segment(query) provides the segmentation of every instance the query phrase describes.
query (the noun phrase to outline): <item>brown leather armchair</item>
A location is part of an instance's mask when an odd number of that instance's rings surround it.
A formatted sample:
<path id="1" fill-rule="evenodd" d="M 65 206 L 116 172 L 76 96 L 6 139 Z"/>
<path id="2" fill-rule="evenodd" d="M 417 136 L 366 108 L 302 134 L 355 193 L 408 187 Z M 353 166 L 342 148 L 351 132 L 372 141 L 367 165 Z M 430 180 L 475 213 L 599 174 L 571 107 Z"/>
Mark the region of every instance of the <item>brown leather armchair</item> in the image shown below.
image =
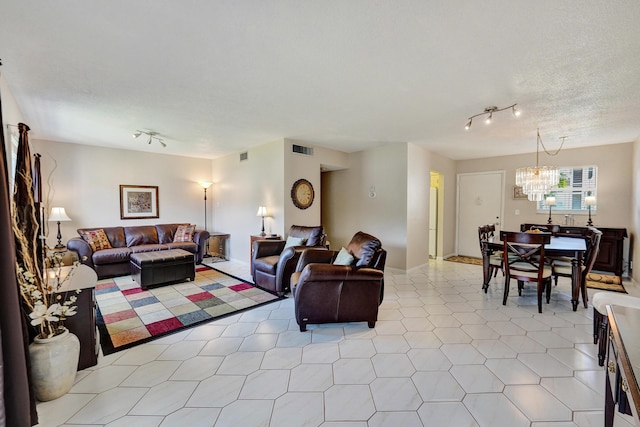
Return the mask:
<path id="1" fill-rule="evenodd" d="M 304 226 L 292 225 L 289 230 L 288 237 L 295 237 L 305 239 L 303 246 L 294 246 L 286 247 L 286 240 L 258 240 L 253 242 L 252 275 L 255 284 L 261 287 L 275 292 L 280 296 L 290 289 L 290 278 L 295 269 L 303 249 L 311 247 L 317 247 L 326 250 L 325 243 L 326 237 L 323 226 Z"/>
<path id="2" fill-rule="evenodd" d="M 339 252 L 327 250 L 306 249 L 302 253 L 295 272 L 291 277 L 292 293 L 294 297 L 295 315 L 301 332 L 306 331 L 306 324 L 354 322 L 366 321 L 371 329 L 377 321 L 378 308 L 383 299 L 384 287 L 384 268 L 386 260 L 386 251 L 381 246 L 381 241 L 369 234 L 358 231 L 345 249 L 355 257 L 353 265 L 338 265 L 332 264 Z"/>

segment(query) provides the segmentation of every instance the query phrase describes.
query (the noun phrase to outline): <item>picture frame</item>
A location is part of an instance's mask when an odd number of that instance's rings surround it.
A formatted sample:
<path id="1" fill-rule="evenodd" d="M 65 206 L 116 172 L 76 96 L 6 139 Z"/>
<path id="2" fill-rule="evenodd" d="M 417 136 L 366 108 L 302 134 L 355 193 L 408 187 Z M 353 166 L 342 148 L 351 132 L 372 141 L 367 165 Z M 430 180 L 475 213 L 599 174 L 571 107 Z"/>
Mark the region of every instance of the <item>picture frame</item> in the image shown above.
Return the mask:
<path id="1" fill-rule="evenodd" d="M 524 199 L 528 200 L 528 196 L 524 193 L 521 186 L 514 186 L 513 189 L 513 199 Z"/>
<path id="2" fill-rule="evenodd" d="M 121 219 L 136 219 L 159 218 L 158 186 L 128 185 L 120 185 L 120 215 Z"/>

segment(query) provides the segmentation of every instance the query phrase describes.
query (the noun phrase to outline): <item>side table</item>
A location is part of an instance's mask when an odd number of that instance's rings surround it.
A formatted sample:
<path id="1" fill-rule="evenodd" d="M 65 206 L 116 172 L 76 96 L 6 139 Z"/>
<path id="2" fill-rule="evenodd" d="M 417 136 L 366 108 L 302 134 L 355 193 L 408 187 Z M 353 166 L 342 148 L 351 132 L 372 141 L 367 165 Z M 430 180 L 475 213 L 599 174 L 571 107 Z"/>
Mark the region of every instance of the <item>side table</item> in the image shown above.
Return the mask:
<path id="1" fill-rule="evenodd" d="M 206 243 L 205 252 L 205 257 L 212 257 L 217 258 L 222 261 L 223 260 L 229 260 L 226 248 L 228 239 L 230 238 L 230 234 L 222 232 L 217 232 L 213 231 L 215 232 L 210 232 L 210 236 Z M 212 253 L 211 249 L 215 247 L 212 243 L 217 239 L 217 252 Z"/>

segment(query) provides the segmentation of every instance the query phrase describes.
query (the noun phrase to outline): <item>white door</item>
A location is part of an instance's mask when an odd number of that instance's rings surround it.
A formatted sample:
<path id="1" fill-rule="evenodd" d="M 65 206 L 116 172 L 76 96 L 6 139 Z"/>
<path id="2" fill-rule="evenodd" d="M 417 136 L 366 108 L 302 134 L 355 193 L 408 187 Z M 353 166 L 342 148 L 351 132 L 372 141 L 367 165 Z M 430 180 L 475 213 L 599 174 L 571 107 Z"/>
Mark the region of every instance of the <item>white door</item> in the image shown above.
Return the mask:
<path id="1" fill-rule="evenodd" d="M 437 200 L 438 196 L 437 187 L 430 187 L 429 228 L 429 259 L 436 259 L 437 255 L 437 225 L 438 219 L 437 215 L 438 207 Z"/>
<path id="2" fill-rule="evenodd" d="M 479 173 L 459 174 L 458 179 L 457 254 L 461 256 L 481 257 L 477 231 L 479 226 L 489 224 L 496 224 L 497 232 L 501 221 L 503 209 L 504 181 L 504 171 Z"/>

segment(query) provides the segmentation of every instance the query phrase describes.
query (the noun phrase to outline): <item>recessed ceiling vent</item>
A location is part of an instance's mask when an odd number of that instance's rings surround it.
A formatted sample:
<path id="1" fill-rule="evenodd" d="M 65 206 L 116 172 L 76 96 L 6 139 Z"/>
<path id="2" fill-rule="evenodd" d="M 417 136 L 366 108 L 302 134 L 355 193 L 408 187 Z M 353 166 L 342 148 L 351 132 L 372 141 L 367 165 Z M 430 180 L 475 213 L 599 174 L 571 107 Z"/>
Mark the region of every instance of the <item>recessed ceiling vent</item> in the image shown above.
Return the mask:
<path id="1" fill-rule="evenodd" d="M 313 156 L 313 148 L 309 147 L 302 146 L 294 144 L 292 146 L 292 151 L 295 153 L 306 155 Z"/>
<path id="2" fill-rule="evenodd" d="M 240 161 L 244 161 L 248 160 L 248 152 L 244 152 L 240 153 Z"/>

